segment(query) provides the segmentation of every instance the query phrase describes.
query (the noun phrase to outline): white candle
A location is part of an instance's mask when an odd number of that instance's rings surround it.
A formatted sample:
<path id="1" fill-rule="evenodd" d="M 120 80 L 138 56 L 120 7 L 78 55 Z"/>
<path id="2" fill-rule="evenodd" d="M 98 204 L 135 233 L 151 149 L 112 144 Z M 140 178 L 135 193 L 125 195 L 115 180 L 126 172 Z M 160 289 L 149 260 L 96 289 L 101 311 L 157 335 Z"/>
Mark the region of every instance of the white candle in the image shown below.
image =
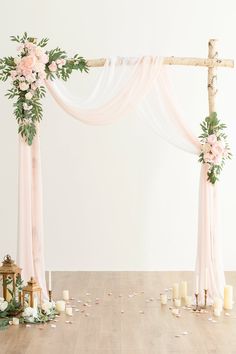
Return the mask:
<path id="1" fill-rule="evenodd" d="M 180 307 L 181 305 L 181 299 L 174 299 L 174 304 L 176 307 Z"/>
<path id="2" fill-rule="evenodd" d="M 68 301 L 69 299 L 69 290 L 63 290 L 63 297 L 62 295 L 63 299 L 63 300 Z"/>
<path id="3" fill-rule="evenodd" d="M 160 294 L 160 298 L 161 302 L 162 305 L 166 305 L 167 303 L 167 294 Z"/>
<path id="4" fill-rule="evenodd" d="M 12 322 L 13 325 L 19 325 L 19 318 L 13 317 Z"/>
<path id="5" fill-rule="evenodd" d="M 181 281 L 180 288 L 180 293 L 182 298 L 185 298 L 187 295 L 187 281 Z"/>
<path id="6" fill-rule="evenodd" d="M 232 309 L 233 307 L 233 287 L 229 285 L 226 285 L 224 289 L 224 308 L 228 310 Z"/>
<path id="7" fill-rule="evenodd" d="M 49 271 L 48 276 L 49 276 L 48 281 L 48 290 L 51 291 L 52 290 L 51 277 L 51 271 Z"/>
<path id="8" fill-rule="evenodd" d="M 208 288 L 208 268 L 205 268 L 205 285 L 204 289 L 207 290 Z"/>
<path id="9" fill-rule="evenodd" d="M 222 311 L 223 307 L 223 302 L 221 298 L 214 298 L 213 307 L 214 309 L 218 309 L 218 310 Z"/>
<path id="10" fill-rule="evenodd" d="M 179 284 L 178 283 L 174 283 L 173 286 L 173 291 L 172 295 L 173 299 L 178 299 L 179 297 Z"/>
<path id="11" fill-rule="evenodd" d="M 199 275 L 196 275 L 196 284 L 195 293 L 198 294 L 199 294 Z"/>
<path id="12" fill-rule="evenodd" d="M 220 317 L 221 313 L 220 309 L 217 308 L 213 310 L 215 311 L 213 312 L 214 314 L 214 316 L 219 317 Z"/>
<path id="13" fill-rule="evenodd" d="M 56 310 L 59 312 L 64 312 L 65 310 L 65 301 L 61 300 L 59 301 L 57 301 L 56 304 Z"/>
<path id="14" fill-rule="evenodd" d="M 36 311 L 38 308 L 38 299 L 37 295 L 35 295 L 33 301 L 33 307 Z"/>
<path id="15" fill-rule="evenodd" d="M 66 307 L 66 315 L 72 316 L 73 315 L 72 311 L 72 307 Z"/>
<path id="16" fill-rule="evenodd" d="M 186 296 L 185 299 L 185 306 L 190 307 L 192 304 L 192 296 Z"/>

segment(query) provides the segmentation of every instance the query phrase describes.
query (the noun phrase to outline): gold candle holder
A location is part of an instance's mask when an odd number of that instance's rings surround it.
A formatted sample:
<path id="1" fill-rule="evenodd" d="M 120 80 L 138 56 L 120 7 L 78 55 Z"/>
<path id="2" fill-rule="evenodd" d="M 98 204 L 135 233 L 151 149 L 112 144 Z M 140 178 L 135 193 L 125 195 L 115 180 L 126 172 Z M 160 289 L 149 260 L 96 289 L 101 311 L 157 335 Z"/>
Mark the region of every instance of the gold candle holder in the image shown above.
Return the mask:
<path id="1" fill-rule="evenodd" d="M 195 293 L 195 300 L 196 304 L 195 311 L 197 311 L 199 306 L 198 303 L 199 294 L 197 293 Z"/>
<path id="2" fill-rule="evenodd" d="M 204 289 L 204 308 L 208 307 L 207 306 L 207 301 L 208 289 Z"/>
<path id="3" fill-rule="evenodd" d="M 52 302 L 52 290 L 48 290 L 49 297 L 49 301 Z"/>

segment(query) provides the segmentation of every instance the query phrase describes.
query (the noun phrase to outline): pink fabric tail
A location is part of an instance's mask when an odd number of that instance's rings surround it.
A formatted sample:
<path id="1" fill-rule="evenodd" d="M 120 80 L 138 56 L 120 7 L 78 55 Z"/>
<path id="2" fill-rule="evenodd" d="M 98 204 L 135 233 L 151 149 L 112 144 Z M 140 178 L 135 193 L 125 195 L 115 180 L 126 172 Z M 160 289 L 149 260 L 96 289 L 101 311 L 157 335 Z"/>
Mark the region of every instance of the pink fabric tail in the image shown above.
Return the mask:
<path id="1" fill-rule="evenodd" d="M 223 293 L 225 282 L 224 273 L 220 249 L 218 229 L 218 196 L 217 185 L 213 185 L 207 181 L 207 176 L 208 168 L 207 164 L 203 164 L 201 170 L 199 197 L 199 211 L 198 234 L 198 243 L 196 263 L 196 273 L 199 277 L 199 291 L 201 291 L 200 298 L 203 302 L 203 290 L 206 285 L 205 273 L 207 268 L 207 284 L 209 295 L 209 300 L 211 303 L 214 297 L 219 297 L 223 298 Z"/>
<path id="2" fill-rule="evenodd" d="M 44 261 L 43 238 L 43 225 L 42 202 L 42 192 L 41 169 L 39 133 L 34 139 L 32 146 L 29 146 L 20 135 L 19 142 L 19 183 L 18 228 L 18 263 L 22 270 L 22 277 L 25 283 L 29 280 L 31 276 L 34 276 L 42 289 L 43 298 L 48 300 L 48 294 L 46 286 Z"/>

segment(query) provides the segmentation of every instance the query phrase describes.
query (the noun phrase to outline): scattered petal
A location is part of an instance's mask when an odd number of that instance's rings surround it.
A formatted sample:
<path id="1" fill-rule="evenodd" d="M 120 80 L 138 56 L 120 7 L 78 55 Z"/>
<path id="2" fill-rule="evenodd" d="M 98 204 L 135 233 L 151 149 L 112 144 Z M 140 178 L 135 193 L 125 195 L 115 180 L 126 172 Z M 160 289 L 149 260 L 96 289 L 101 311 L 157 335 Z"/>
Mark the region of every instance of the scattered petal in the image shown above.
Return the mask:
<path id="1" fill-rule="evenodd" d="M 32 326 L 30 324 L 26 324 L 26 328 L 30 328 Z"/>
<path id="2" fill-rule="evenodd" d="M 183 335 L 188 335 L 188 332 L 187 331 L 183 331 L 182 334 Z"/>
<path id="3" fill-rule="evenodd" d="M 86 296 L 90 296 L 91 294 L 90 293 L 86 293 Z"/>
<path id="4" fill-rule="evenodd" d="M 56 328 L 56 325 L 55 324 L 51 324 L 51 328 Z"/>
<path id="5" fill-rule="evenodd" d="M 217 321 L 216 320 L 212 320 L 212 323 L 216 323 Z"/>
<path id="6" fill-rule="evenodd" d="M 124 314 L 124 310 L 121 310 L 121 313 Z"/>
<path id="7" fill-rule="evenodd" d="M 230 316 L 230 313 L 227 313 L 226 311 L 225 316 Z"/>
<path id="8" fill-rule="evenodd" d="M 75 309 L 75 312 L 79 312 L 80 310 L 79 309 Z"/>
<path id="9" fill-rule="evenodd" d="M 142 310 L 139 311 L 140 314 L 144 314 L 144 311 Z"/>
<path id="10" fill-rule="evenodd" d="M 213 320 L 210 316 L 208 319 L 208 321 L 212 321 Z"/>
<path id="11" fill-rule="evenodd" d="M 70 300 L 75 300 L 75 298 L 73 297 L 71 297 Z"/>

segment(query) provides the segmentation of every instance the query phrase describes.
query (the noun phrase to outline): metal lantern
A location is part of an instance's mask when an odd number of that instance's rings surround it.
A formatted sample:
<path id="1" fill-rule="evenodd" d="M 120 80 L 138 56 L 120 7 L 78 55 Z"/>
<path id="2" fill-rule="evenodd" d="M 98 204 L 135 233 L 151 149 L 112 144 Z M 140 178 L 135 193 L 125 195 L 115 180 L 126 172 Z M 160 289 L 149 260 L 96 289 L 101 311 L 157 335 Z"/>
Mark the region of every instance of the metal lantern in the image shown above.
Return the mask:
<path id="1" fill-rule="evenodd" d="M 42 300 L 42 290 L 33 277 L 31 277 L 27 284 L 23 289 L 23 305 L 26 301 L 30 307 L 36 307 L 41 306 Z"/>
<path id="2" fill-rule="evenodd" d="M 3 296 L 5 300 L 10 301 L 12 297 L 11 293 L 11 291 L 14 297 L 16 294 L 16 283 L 17 277 L 21 276 L 21 268 L 18 267 L 14 262 L 14 260 L 12 260 L 10 255 L 6 255 L 3 260 L 2 265 L 0 268 L 0 275 L 2 278 L 3 292 Z M 8 290 L 9 288 L 10 292 Z"/>

